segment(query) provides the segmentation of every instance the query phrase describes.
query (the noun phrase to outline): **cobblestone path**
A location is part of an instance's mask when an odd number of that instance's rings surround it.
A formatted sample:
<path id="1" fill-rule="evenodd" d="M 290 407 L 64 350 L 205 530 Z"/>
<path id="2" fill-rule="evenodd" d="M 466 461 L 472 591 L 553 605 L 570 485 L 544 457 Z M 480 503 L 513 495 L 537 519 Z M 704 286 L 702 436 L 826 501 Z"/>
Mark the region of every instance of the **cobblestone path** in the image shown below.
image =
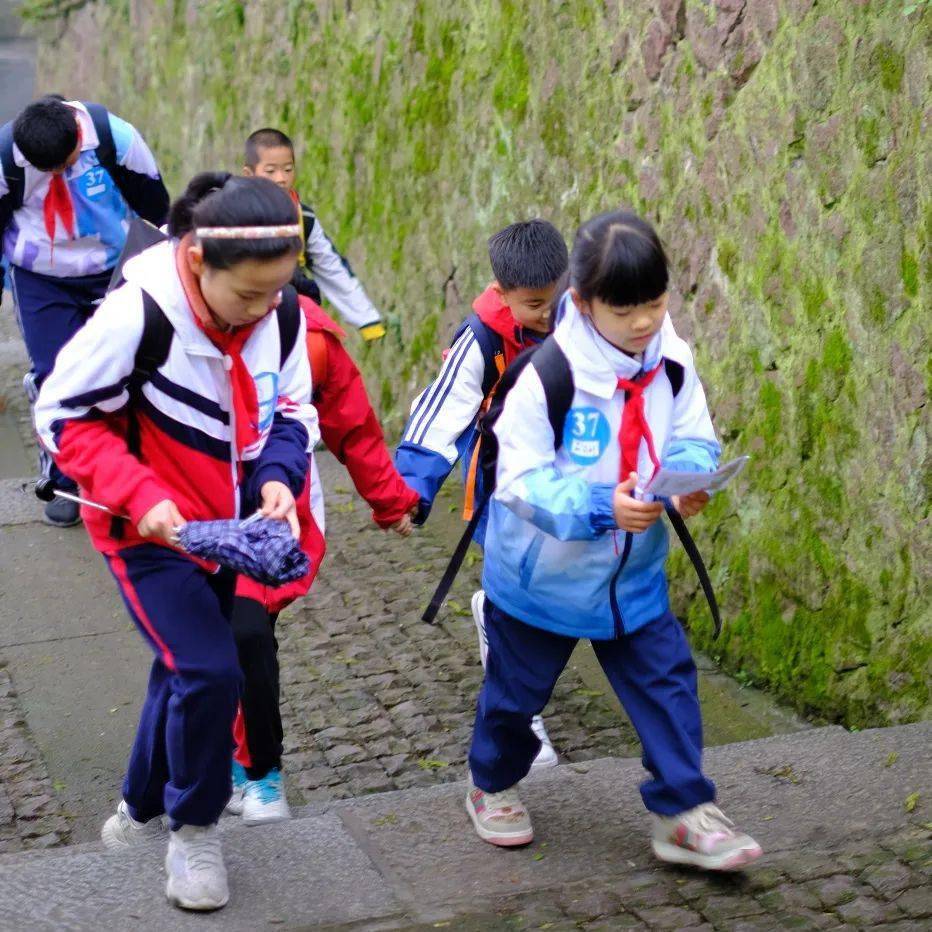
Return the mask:
<path id="1" fill-rule="evenodd" d="M 331 456 L 321 457 L 322 478 L 328 494 L 328 554 L 310 597 L 281 618 L 279 632 L 288 781 L 307 802 L 462 779 L 481 674 L 476 633 L 469 607 L 470 596 L 478 586 L 481 562 L 471 554 L 435 627 L 426 625 L 419 618 L 450 556 L 449 535 L 425 529 L 404 541 L 373 526 L 367 508 L 348 488 L 348 478 Z M 639 753 L 632 727 L 620 718 L 605 694 L 589 687 L 571 669 L 562 677 L 545 716 L 550 733 L 564 760 L 576 761 L 611 755 L 629 756 Z M 436 510 L 449 512 L 455 501 L 455 492 L 438 500 Z"/>

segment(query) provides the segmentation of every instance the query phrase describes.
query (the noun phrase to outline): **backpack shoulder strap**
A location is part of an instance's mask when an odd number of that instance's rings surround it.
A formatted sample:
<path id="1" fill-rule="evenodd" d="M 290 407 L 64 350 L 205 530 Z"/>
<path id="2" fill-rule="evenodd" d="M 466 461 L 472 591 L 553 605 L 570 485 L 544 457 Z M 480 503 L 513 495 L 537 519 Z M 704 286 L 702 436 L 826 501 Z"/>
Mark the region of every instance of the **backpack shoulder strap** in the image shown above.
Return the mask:
<path id="1" fill-rule="evenodd" d="M 13 122 L 11 121 L 0 127 L 0 163 L 8 192 L 0 198 L 0 234 L 16 211 L 23 205 L 25 178 L 25 172 L 23 167 L 16 164 L 13 155 Z"/>
<path id="2" fill-rule="evenodd" d="M 141 289 L 144 320 L 142 335 L 134 357 L 134 367 L 127 384 L 130 400 L 127 420 L 126 437 L 127 450 L 137 457 L 141 447 L 139 425 L 134 406 L 140 397 L 143 385 L 150 381 L 154 373 L 168 358 L 174 330 L 163 310 L 146 290 Z M 116 540 L 123 539 L 125 519 L 113 515 L 110 526 L 110 536 Z"/>
<path id="3" fill-rule="evenodd" d="M 501 337 L 484 324 L 476 313 L 471 313 L 464 321 L 455 334 L 455 340 L 468 328 L 473 332 L 482 353 L 484 364 L 484 370 L 482 386 L 483 396 L 487 398 L 505 371 L 505 362 L 503 342 Z"/>
<path id="4" fill-rule="evenodd" d="M 134 359 L 134 367 L 128 386 L 131 394 L 138 393 L 144 384 L 150 381 L 156 370 L 165 363 L 169 354 L 174 328 L 162 309 L 155 300 L 146 290 L 142 289 L 144 321 L 143 332 Z"/>
<path id="5" fill-rule="evenodd" d="M 109 120 L 109 112 L 105 107 L 99 104 L 88 102 L 82 102 L 91 118 L 98 138 L 98 144 L 96 152 L 99 163 L 113 176 L 113 170 L 117 168 L 117 160 L 116 149 Z M 114 176 L 114 181 L 118 180 Z"/>
<path id="6" fill-rule="evenodd" d="M 151 246 L 167 240 L 168 236 L 147 221 L 139 217 L 134 217 L 130 222 L 125 241 L 121 252 L 113 269 L 107 291 L 111 291 L 120 286 L 125 280 L 123 273 L 124 267 L 127 261 Z"/>
<path id="7" fill-rule="evenodd" d="M 547 404 L 548 418 L 553 432 L 555 449 L 559 450 L 562 445 L 565 422 L 575 391 L 571 367 L 566 356 L 551 334 L 534 353 L 531 361 L 543 386 Z"/>
<path id="8" fill-rule="evenodd" d="M 678 513 L 668 498 L 663 500 L 666 513 L 695 570 L 710 609 L 714 624 L 714 638 L 718 638 L 721 632 L 722 624 L 719 608 L 712 584 L 700 552 L 686 525 L 684 518 Z"/>
<path id="9" fill-rule="evenodd" d="M 679 363 L 664 357 L 663 361 L 665 372 L 670 383 L 674 399 L 678 396 L 683 384 L 685 375 L 683 366 Z"/>
<path id="10" fill-rule="evenodd" d="M 282 299 L 276 310 L 276 315 L 279 329 L 280 347 L 279 371 L 283 368 L 295 345 L 300 328 L 300 316 L 302 312 L 299 306 L 296 291 L 291 285 L 286 285 L 282 291 Z"/>
<path id="11" fill-rule="evenodd" d="M 126 431 L 127 450 L 136 457 L 140 451 L 140 438 L 139 425 L 134 406 L 140 397 L 143 385 L 150 381 L 154 373 L 167 359 L 174 331 L 173 327 L 162 309 L 148 292 L 142 288 L 144 322 L 142 335 L 134 357 L 134 366 L 127 385 L 130 398 Z M 111 518 L 109 535 L 115 540 L 121 540 L 125 535 L 125 518 L 115 515 Z"/>

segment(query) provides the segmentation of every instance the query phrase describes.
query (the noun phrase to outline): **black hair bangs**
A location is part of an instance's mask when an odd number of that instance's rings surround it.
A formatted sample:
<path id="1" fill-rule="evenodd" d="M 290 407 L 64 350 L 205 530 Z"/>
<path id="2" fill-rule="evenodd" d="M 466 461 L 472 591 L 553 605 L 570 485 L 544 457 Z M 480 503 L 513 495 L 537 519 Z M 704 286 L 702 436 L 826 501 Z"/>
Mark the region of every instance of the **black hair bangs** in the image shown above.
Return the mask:
<path id="1" fill-rule="evenodd" d="M 654 301 L 665 293 L 669 286 L 668 260 L 660 239 L 651 225 L 630 211 L 615 211 L 599 215 L 583 225 L 577 233 L 571 260 L 571 283 L 584 300 L 595 298 L 613 306 L 629 306 Z"/>

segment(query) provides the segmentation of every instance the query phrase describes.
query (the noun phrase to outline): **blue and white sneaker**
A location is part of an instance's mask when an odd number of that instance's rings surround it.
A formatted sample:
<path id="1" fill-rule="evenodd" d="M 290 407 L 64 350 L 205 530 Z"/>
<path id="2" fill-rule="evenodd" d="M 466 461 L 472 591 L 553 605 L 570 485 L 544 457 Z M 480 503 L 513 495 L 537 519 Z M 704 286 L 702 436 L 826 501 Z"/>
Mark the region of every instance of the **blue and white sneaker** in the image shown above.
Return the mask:
<path id="1" fill-rule="evenodd" d="M 232 764 L 232 776 L 231 780 L 232 792 L 230 799 L 225 808 L 226 812 L 236 815 L 242 815 L 244 806 L 244 793 L 246 785 L 249 781 L 244 767 L 234 760 Z"/>
<path id="2" fill-rule="evenodd" d="M 273 769 L 264 777 L 258 780 L 249 780 L 245 786 L 243 809 L 243 822 L 248 825 L 257 825 L 287 820 L 292 818 L 285 794 L 281 770 Z"/>

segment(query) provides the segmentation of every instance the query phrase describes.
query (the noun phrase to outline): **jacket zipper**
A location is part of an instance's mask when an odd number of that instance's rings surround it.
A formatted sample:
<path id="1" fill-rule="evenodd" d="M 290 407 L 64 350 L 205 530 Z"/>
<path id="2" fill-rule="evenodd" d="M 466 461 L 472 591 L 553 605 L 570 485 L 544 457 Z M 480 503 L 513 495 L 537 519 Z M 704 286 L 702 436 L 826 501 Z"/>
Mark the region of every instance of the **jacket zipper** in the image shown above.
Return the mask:
<path id="1" fill-rule="evenodd" d="M 633 536 L 632 532 L 626 532 L 624 544 L 619 564 L 610 581 L 609 593 L 610 597 L 610 603 L 613 615 L 616 639 L 622 637 L 625 633 L 623 618 L 619 604 L 616 589 L 616 585 L 629 557 L 633 542 Z"/>
<path id="2" fill-rule="evenodd" d="M 223 354 L 222 363 L 227 383 L 230 425 L 231 473 L 234 509 L 233 518 L 240 518 L 240 493 L 238 477 L 236 438 L 236 420 L 231 375 L 232 361 L 228 354 Z M 231 368 L 227 368 L 229 359 Z"/>

